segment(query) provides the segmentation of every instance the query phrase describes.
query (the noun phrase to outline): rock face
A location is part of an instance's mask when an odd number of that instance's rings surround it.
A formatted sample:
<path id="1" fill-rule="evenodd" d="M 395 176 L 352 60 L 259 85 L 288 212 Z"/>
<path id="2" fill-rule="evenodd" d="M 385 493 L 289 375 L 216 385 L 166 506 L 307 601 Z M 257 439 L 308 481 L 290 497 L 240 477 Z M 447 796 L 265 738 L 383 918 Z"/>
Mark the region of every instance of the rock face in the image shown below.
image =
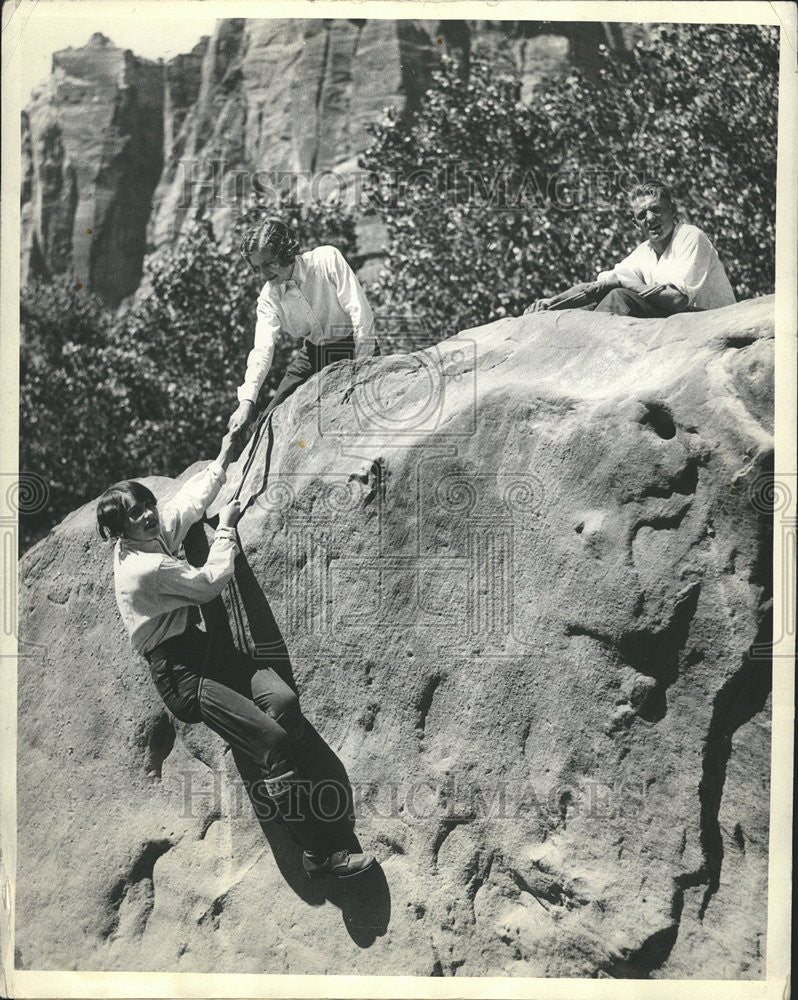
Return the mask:
<path id="1" fill-rule="evenodd" d="M 261 657 L 279 656 L 281 635 L 306 714 L 343 765 L 354 792 L 359 842 L 377 853 L 382 868 L 345 886 L 304 883 L 284 828 L 256 821 L 229 756 L 215 735 L 169 720 L 140 661 L 130 654 L 113 599 L 110 551 L 94 535 L 92 503 L 69 516 L 23 560 L 20 599 L 25 659 L 19 675 L 19 855 L 16 928 L 20 967 L 282 973 L 750 978 L 763 976 L 767 880 L 770 666 L 767 655 L 771 539 L 764 500 L 772 450 L 773 299 L 760 299 L 708 313 L 653 322 L 569 311 L 509 319 L 469 331 L 424 352 L 373 359 L 354 377 L 346 361 L 324 372 L 276 410 L 268 486 L 262 484 L 268 439 L 261 441 L 241 495 L 251 501 L 239 525 L 243 548 L 228 614 Z M 172 493 L 174 481 L 146 480 L 161 498 Z M 243 458 L 231 472 L 226 494 L 239 482 Z"/>
<path id="2" fill-rule="evenodd" d="M 358 155 L 369 145 L 368 126 L 378 120 L 388 105 L 410 112 L 417 107 L 444 52 L 458 60 L 466 78 L 471 57 L 486 57 L 501 71 L 519 76 L 523 99 L 530 100 L 543 75 L 557 74 L 576 64 L 589 74 L 596 72 L 600 44 L 621 52 L 633 35 L 611 25 L 583 23 L 334 19 L 240 19 L 220 22 L 204 56 L 200 93 L 175 136 L 155 198 L 149 236 L 154 248 L 170 242 L 187 222 L 210 214 L 218 233 L 228 232 L 240 205 L 250 194 L 294 191 L 301 197 L 324 198 L 334 193 L 354 208 L 360 207 L 361 184 L 356 180 Z M 360 256 L 380 252 L 380 236 L 366 220 L 360 220 Z"/>
<path id="3" fill-rule="evenodd" d="M 115 46 L 99 32 L 82 49 L 55 52 L 50 85 L 38 92 L 23 118 L 24 177 L 22 216 L 23 274 L 28 277 L 74 272 L 76 280 L 88 285 L 113 305 L 137 289 L 140 278 L 152 195 L 160 175 L 163 159 L 163 68 Z"/>
<path id="4" fill-rule="evenodd" d="M 360 187 L 354 179 L 358 156 L 369 143 L 367 128 L 389 104 L 410 111 L 419 103 L 443 51 L 459 59 L 466 77 L 471 56 L 486 55 L 497 68 L 517 74 L 526 100 L 544 74 L 558 73 L 575 64 L 594 73 L 599 44 L 622 50 L 625 40 L 617 26 L 589 23 L 310 19 L 231 19 L 219 21 L 213 37 L 163 66 L 139 59 L 97 33 L 85 47 L 55 53 L 50 85 L 37 95 L 23 117 L 23 276 L 70 272 L 114 305 L 137 289 L 145 252 L 173 242 L 187 223 L 209 215 L 221 236 L 229 231 L 242 203 L 252 194 L 294 189 L 301 197 L 338 195 L 351 206 L 359 205 Z M 367 223 L 361 225 L 361 257 L 380 251 L 380 233 Z"/>

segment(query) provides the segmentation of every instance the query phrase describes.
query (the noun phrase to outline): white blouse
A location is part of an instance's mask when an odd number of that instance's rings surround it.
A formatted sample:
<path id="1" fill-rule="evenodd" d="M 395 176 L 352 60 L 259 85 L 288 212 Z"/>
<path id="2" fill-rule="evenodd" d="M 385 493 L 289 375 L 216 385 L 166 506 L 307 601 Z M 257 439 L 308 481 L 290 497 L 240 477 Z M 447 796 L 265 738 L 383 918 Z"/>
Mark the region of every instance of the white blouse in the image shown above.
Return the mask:
<path id="1" fill-rule="evenodd" d="M 235 528 L 218 527 L 205 564 L 195 568 L 188 563 L 182 550 L 182 543 L 190 527 L 199 520 L 225 481 L 226 475 L 221 465 L 214 460 L 204 470 L 187 481 L 169 501 L 159 508 L 160 532 L 158 538 L 148 541 L 139 541 L 123 538 L 117 541 L 114 560 L 115 593 L 121 616 L 130 636 L 134 649 L 145 654 L 169 637 L 182 633 L 188 626 L 190 608 L 210 601 L 221 593 L 234 572 L 234 561 L 238 548 Z"/>
<path id="2" fill-rule="evenodd" d="M 322 246 L 296 256 L 291 277 L 287 282 L 266 282 L 258 298 L 254 346 L 249 354 L 244 382 L 238 389 L 238 400 L 255 402 L 262 384 L 271 366 L 277 336 L 283 331 L 293 338 L 307 339 L 316 344 L 340 341 L 352 334 L 355 344 L 355 359 L 372 354 L 374 335 L 374 317 L 360 282 L 336 247 Z"/>

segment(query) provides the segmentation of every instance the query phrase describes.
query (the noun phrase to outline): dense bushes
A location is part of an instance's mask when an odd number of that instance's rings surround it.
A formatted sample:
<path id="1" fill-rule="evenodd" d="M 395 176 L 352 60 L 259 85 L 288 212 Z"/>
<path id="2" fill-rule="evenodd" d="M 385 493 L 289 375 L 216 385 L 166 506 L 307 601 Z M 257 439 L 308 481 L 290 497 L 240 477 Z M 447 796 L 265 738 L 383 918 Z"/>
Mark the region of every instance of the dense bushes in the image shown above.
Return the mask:
<path id="1" fill-rule="evenodd" d="M 520 103 L 518 81 L 495 75 L 490 66 L 473 61 L 467 87 L 454 63 L 443 65 L 419 112 L 412 120 L 392 113 L 373 130 L 374 142 L 361 161 L 372 174 L 371 205 L 385 222 L 389 236 L 388 257 L 376 291 L 386 315 L 409 314 L 443 338 L 464 327 L 519 313 L 531 300 L 587 279 L 627 254 L 639 241 L 623 194 L 633 182 L 654 176 L 671 184 L 685 217 L 709 233 L 726 265 L 738 299 L 769 292 L 773 289 L 778 58 L 777 29 L 748 25 L 660 25 L 623 60 L 606 55 L 600 79 L 594 86 L 575 75 L 543 86 L 530 106 Z"/>
<path id="2" fill-rule="evenodd" d="M 624 59 L 608 56 L 596 85 L 573 76 L 541 86 L 530 106 L 520 103 L 518 83 L 473 60 L 467 85 L 454 64 L 444 64 L 418 112 L 411 118 L 392 113 L 373 130 L 373 143 L 362 159 L 371 176 L 370 209 L 381 217 L 389 234 L 385 266 L 369 295 L 378 307 L 382 345 L 391 347 L 390 323 L 438 341 L 463 328 L 521 312 L 531 300 L 591 277 L 626 254 L 639 241 L 623 193 L 635 180 L 656 176 L 671 184 L 686 218 L 705 229 L 716 244 L 739 299 L 773 290 L 778 45 L 776 28 L 747 25 L 659 25 Z M 122 317 L 111 317 L 89 293 L 65 281 L 26 289 L 22 299 L 21 470 L 41 475 L 51 488 L 47 507 L 22 519 L 23 546 L 38 538 L 63 515 L 121 476 L 178 473 L 195 459 L 212 455 L 235 403 L 253 333 L 257 280 L 238 256 L 235 234 L 214 234 L 209 224 L 199 223 L 173 246 L 148 259 L 143 287 Z M 337 206 L 282 204 L 280 212 L 298 228 L 304 247 L 331 241 L 351 258 L 355 251 L 353 218 Z M 267 388 L 274 388 L 293 345 L 284 341 L 278 348 Z M 253 205 L 237 229 L 261 217 L 265 208 Z"/>
<path id="3" fill-rule="evenodd" d="M 39 538 L 66 513 L 95 496 L 112 481 L 138 475 L 176 475 L 194 460 L 213 456 L 237 401 L 235 388 L 243 379 L 247 354 L 252 345 L 258 281 L 237 252 L 237 233 L 263 216 L 264 208 L 255 204 L 241 216 L 236 233 L 222 244 L 207 223 L 198 223 L 171 248 L 148 259 L 143 284 L 127 311 L 117 317 L 107 311 L 99 300 L 67 279 L 23 289 L 21 308 L 20 470 L 43 477 L 49 492 L 45 507 L 20 516 L 20 543 L 23 549 Z M 280 213 L 297 228 L 304 248 L 332 241 L 347 255 L 354 251 L 354 226 L 347 213 L 334 206 L 286 204 Z M 278 347 L 266 390 L 274 390 L 293 346 L 285 339 Z"/>

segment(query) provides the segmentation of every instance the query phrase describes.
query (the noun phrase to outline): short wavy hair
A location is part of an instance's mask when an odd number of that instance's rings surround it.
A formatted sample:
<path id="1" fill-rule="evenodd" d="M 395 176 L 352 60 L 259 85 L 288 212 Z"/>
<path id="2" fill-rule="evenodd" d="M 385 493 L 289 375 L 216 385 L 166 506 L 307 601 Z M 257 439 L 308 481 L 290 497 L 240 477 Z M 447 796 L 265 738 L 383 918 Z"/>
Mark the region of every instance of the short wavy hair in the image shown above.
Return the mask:
<path id="1" fill-rule="evenodd" d="M 299 252 L 299 243 L 294 233 L 281 219 L 273 217 L 267 217 L 257 225 L 249 228 L 244 233 L 240 247 L 241 254 L 252 268 L 251 254 L 256 251 L 261 252 L 268 249 L 274 254 L 276 263 L 280 266 L 285 266 L 291 263 Z"/>
<path id="2" fill-rule="evenodd" d="M 677 208 L 676 204 L 668 186 L 656 180 L 649 180 L 644 182 L 637 184 L 629 191 L 628 198 L 630 203 L 638 199 L 652 196 L 664 201 L 674 210 Z"/>
<path id="3" fill-rule="evenodd" d="M 124 536 L 129 511 L 139 504 L 157 506 L 157 500 L 151 491 L 138 481 L 126 480 L 117 483 L 108 488 L 99 499 L 96 510 L 97 521 L 99 534 L 103 540 L 116 539 Z"/>

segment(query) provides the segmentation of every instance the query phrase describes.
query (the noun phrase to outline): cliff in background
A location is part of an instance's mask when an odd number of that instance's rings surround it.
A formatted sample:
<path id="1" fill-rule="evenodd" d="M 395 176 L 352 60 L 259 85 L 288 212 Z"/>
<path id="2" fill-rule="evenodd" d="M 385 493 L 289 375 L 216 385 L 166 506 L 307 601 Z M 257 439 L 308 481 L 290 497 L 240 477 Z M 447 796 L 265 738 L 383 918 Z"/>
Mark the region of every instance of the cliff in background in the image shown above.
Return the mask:
<path id="1" fill-rule="evenodd" d="M 146 246 L 145 236 L 153 194 L 163 167 L 163 67 L 117 48 L 104 36 L 97 32 L 83 49 L 55 52 L 50 84 L 37 94 L 23 116 L 23 158 L 22 252 L 23 276 L 73 273 L 75 278 L 114 305 L 138 288 Z"/>
<path id="2" fill-rule="evenodd" d="M 296 682 L 306 714 L 321 735 L 300 753 L 301 772 L 347 775 L 356 793 L 357 835 L 381 866 L 348 884 L 308 884 L 285 828 L 254 816 L 229 753 L 210 731 L 173 722 L 156 694 L 144 662 L 132 654 L 114 601 L 111 549 L 97 540 L 92 502 L 70 515 L 21 561 L 16 924 L 17 968 L 252 973 L 751 979 L 763 977 L 769 866 L 771 519 L 767 500 L 773 441 L 773 297 L 703 313 L 640 321 L 579 311 L 531 315 L 464 332 L 426 352 L 370 359 L 353 384 L 351 363 L 332 365 L 276 410 L 269 485 L 263 490 L 264 438 L 245 486 L 236 600 L 225 597 L 235 636 Z M 161 500 L 175 491 L 174 480 L 149 479 Z M 189 553 L 201 561 L 205 536 L 200 528 Z M 244 458 L 231 470 L 225 496 L 237 486 Z"/>
<path id="3" fill-rule="evenodd" d="M 350 177 L 368 140 L 367 128 L 390 104 L 408 112 L 418 105 L 442 52 L 458 59 L 465 80 L 473 56 L 488 57 L 498 70 L 517 74 L 524 100 L 530 100 L 541 77 L 577 66 L 590 75 L 596 71 L 599 44 L 621 52 L 625 41 L 620 26 L 600 23 L 306 19 L 243 20 L 220 20 L 213 37 L 165 64 L 139 59 L 96 33 L 84 47 L 55 53 L 50 83 L 37 93 L 23 115 L 22 277 L 70 273 L 114 306 L 138 287 L 145 253 L 172 242 L 190 220 L 210 215 L 219 236 L 229 232 L 241 198 L 252 192 L 252 181 L 260 172 L 262 188 L 271 189 L 270 171 L 296 178 L 298 194 L 307 196 L 310 177 L 334 171 Z M 362 259 L 381 251 L 381 230 L 361 219 L 358 250 Z M 324 197 L 324 186 L 311 193 Z"/>

